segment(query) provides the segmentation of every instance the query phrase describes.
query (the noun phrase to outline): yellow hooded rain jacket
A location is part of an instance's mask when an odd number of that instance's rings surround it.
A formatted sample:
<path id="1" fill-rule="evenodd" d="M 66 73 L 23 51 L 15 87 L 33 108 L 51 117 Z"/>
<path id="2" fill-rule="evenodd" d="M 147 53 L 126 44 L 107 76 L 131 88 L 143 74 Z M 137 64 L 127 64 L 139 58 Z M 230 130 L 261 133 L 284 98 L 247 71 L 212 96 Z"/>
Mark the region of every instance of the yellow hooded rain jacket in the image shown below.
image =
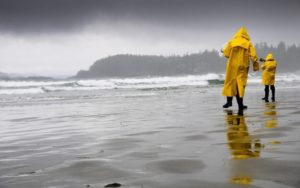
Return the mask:
<path id="1" fill-rule="evenodd" d="M 256 54 L 256 50 L 250 41 L 250 38 L 247 32 L 246 28 L 242 27 L 235 35 L 233 39 L 229 41 L 223 50 L 223 54 L 228 59 L 226 67 L 226 74 L 225 78 L 224 87 L 222 93 L 225 96 L 236 96 L 238 91 L 240 97 L 244 97 L 245 89 L 247 82 L 249 67 L 249 59 L 251 59 L 253 66 L 253 71 L 258 71 L 259 67 L 258 62 L 258 58 Z"/>
<path id="2" fill-rule="evenodd" d="M 274 59 L 272 54 L 270 53 L 266 56 L 265 60 L 266 60 L 262 65 L 261 67 L 263 71 L 262 76 L 262 84 L 265 85 L 274 85 L 275 83 L 275 78 L 277 63 L 275 59 Z"/>

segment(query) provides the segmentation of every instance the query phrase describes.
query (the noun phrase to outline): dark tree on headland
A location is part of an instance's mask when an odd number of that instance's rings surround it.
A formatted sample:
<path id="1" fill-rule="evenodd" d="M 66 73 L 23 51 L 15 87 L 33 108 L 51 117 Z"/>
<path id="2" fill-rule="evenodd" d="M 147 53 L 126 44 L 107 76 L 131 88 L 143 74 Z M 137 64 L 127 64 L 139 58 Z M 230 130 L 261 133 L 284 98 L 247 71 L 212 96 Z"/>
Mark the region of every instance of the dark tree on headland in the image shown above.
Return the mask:
<path id="1" fill-rule="evenodd" d="M 209 73 L 223 73 L 225 69 L 226 61 L 225 57 L 220 57 L 218 52 L 215 50 L 210 51 L 206 50 L 207 51 L 179 56 L 172 56 L 138 55 L 127 55 L 129 54 L 111 56 L 97 61 L 86 71 L 83 70 L 79 71 L 75 77 L 80 78 L 93 78 L 116 77 L 134 77 L 157 76 L 195 75 Z M 294 72 L 300 70 L 300 46 L 292 45 L 287 47 L 284 42 L 280 42 L 277 46 L 268 45 L 265 43 L 260 43 L 256 45 L 258 56 L 264 58 L 269 53 L 273 53 L 278 63 L 278 72 Z"/>
<path id="2" fill-rule="evenodd" d="M 277 68 L 279 72 L 295 72 L 300 70 L 300 45 L 297 46 L 294 44 L 290 46 L 287 46 L 284 42 L 280 42 L 277 46 L 270 46 L 266 44 L 268 43 L 260 43 L 256 45 L 257 52 L 259 56 L 264 58 L 268 53 L 272 53 L 278 64 L 277 63 L 278 68 Z"/>

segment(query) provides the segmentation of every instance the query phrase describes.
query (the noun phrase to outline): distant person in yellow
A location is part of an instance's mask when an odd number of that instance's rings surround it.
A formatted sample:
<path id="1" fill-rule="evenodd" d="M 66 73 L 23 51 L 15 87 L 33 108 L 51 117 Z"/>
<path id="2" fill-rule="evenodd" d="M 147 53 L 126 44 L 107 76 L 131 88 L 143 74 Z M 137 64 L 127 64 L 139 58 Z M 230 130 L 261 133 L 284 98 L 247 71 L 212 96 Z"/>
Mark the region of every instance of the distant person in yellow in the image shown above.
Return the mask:
<path id="1" fill-rule="evenodd" d="M 223 105 L 223 108 L 227 108 L 233 105 L 232 104 L 233 96 L 235 96 L 238 104 L 239 110 L 242 110 L 248 107 L 243 104 L 243 98 L 245 94 L 245 87 L 246 87 L 249 68 L 249 59 L 252 59 L 253 67 L 254 72 L 259 70 L 258 58 L 256 54 L 256 51 L 250 40 L 250 36 L 249 36 L 245 27 L 241 27 L 238 32 L 234 36 L 234 38 L 230 40 L 222 51 L 224 55 L 228 59 L 226 67 L 226 72 L 224 86 L 222 94 L 227 97 L 227 103 Z"/>
<path id="2" fill-rule="evenodd" d="M 265 60 L 261 59 L 264 62 L 261 67 L 263 71 L 262 74 L 262 84 L 265 85 L 265 97 L 261 99 L 265 100 L 265 102 L 269 102 L 269 87 L 270 87 L 272 94 L 272 102 L 275 102 L 275 78 L 277 63 L 272 54 L 270 53 L 266 56 Z"/>

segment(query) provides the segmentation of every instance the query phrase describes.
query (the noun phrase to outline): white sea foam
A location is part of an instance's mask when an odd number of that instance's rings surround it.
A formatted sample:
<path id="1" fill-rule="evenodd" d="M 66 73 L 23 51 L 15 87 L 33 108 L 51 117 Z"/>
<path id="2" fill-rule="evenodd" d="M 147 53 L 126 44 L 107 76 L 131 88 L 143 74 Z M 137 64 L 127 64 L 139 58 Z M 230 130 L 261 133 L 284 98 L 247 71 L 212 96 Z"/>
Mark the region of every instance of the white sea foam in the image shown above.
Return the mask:
<path id="1" fill-rule="evenodd" d="M 0 81 L 0 87 L 5 87 L 9 88 L 10 87 L 14 88 L 21 87 L 31 87 L 44 86 L 57 85 L 61 85 L 71 83 L 68 81 Z"/>
<path id="2" fill-rule="evenodd" d="M 295 74 L 288 74 L 286 75 L 280 75 L 276 76 L 276 81 L 283 81 L 287 82 L 300 81 L 300 76 Z"/>
<path id="3" fill-rule="evenodd" d="M 0 94 L 5 94 L 9 95 L 14 94 L 32 94 L 52 92 L 67 91 L 97 90 L 118 89 L 143 89 L 162 88 L 166 88 L 186 86 L 193 86 L 206 87 L 212 84 L 219 84 L 223 82 L 217 82 L 224 80 L 224 74 L 220 74 L 208 73 L 210 74 L 200 75 L 177 76 L 175 77 L 157 77 L 135 78 L 96 79 L 82 80 L 74 80 L 52 81 L 42 81 L 44 82 L 36 81 L 0 81 Z M 276 76 L 276 82 L 300 82 L 300 75 L 294 74 L 280 74 Z M 261 82 L 261 75 L 255 74 L 249 74 L 248 84 L 257 84 Z"/>
<path id="4" fill-rule="evenodd" d="M 16 94 L 33 94 L 44 93 L 44 91 L 40 88 L 27 88 L 25 89 L 20 88 L 16 89 L 0 89 L 0 95 L 3 94 L 1 95 L 5 94 L 7 95 Z"/>
<path id="5" fill-rule="evenodd" d="M 275 77 L 276 82 L 300 82 L 300 75 L 289 73 L 291 74 L 280 74 L 276 75 L 276 79 Z M 261 75 L 252 75 L 250 74 L 249 76 L 248 83 L 261 83 L 262 79 L 261 80 Z"/>

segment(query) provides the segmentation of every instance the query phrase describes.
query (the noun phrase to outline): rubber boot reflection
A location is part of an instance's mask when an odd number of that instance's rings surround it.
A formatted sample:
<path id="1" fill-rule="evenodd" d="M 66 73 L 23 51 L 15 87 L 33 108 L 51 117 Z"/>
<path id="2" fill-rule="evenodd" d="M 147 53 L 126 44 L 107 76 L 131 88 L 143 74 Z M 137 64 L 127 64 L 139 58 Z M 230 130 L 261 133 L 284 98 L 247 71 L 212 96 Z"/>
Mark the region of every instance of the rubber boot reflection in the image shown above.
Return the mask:
<path id="1" fill-rule="evenodd" d="M 265 106 L 265 112 L 263 113 L 266 118 L 265 123 L 265 127 L 268 128 L 276 128 L 278 124 L 277 122 L 277 118 L 276 103 L 267 103 Z"/>
<path id="2" fill-rule="evenodd" d="M 262 146 L 259 139 L 252 139 L 250 134 L 249 134 L 244 115 L 240 113 L 234 115 L 232 111 L 227 111 L 226 117 L 227 127 L 227 143 L 233 159 L 235 160 L 239 160 L 259 157 Z M 231 167 L 232 169 L 232 176 L 230 177 L 230 181 L 235 184 L 250 185 L 252 182 L 252 173 L 247 171 L 243 171 L 243 162 L 235 163 L 233 162 Z M 244 161 L 247 162 L 249 161 Z"/>
<path id="3" fill-rule="evenodd" d="M 227 130 L 227 139 L 229 148 L 231 152 L 232 157 L 235 159 L 244 159 L 248 158 L 259 157 L 260 155 L 260 150 L 262 146 L 259 139 L 253 140 L 252 140 L 247 127 L 245 120 L 245 116 L 241 115 L 234 115 L 232 111 L 227 111 L 227 117 L 226 117 L 228 125 Z"/>

